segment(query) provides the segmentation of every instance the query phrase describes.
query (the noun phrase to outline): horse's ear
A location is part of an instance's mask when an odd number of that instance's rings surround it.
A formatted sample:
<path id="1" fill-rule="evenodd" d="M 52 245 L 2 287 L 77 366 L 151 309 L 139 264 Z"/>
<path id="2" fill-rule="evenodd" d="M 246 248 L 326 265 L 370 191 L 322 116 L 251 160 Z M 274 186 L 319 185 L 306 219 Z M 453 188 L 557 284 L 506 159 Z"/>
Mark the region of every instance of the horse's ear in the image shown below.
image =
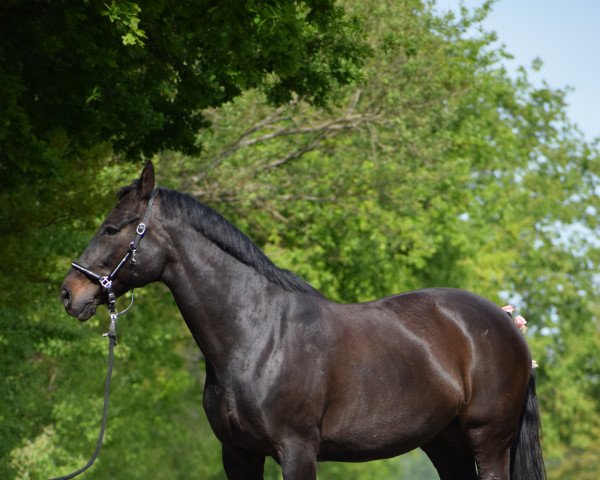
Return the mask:
<path id="1" fill-rule="evenodd" d="M 149 198 L 155 187 L 155 175 L 153 163 L 149 160 L 148 160 L 141 174 L 140 178 L 137 183 L 137 191 L 140 198 Z"/>

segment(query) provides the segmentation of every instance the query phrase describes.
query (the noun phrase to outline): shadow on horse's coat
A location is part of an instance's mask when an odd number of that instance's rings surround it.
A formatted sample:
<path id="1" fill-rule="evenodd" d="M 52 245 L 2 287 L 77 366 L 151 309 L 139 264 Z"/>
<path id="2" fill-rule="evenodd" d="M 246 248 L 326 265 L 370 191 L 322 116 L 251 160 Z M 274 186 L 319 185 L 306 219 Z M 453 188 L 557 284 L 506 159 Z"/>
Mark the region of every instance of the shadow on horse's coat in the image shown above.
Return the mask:
<path id="1" fill-rule="evenodd" d="M 442 479 L 544 479 L 545 475 L 539 441 L 539 417 L 529 349 L 510 317 L 494 304 L 474 294 L 457 289 L 439 288 L 410 292 L 365 303 L 343 305 L 329 301 L 300 278 L 277 267 L 239 231 L 218 214 L 184 194 L 159 187 L 155 190 L 154 167 L 148 162 L 139 180 L 119 193 L 119 200 L 78 261 L 94 271 L 107 272 L 124 254 L 153 191 L 157 191 L 146 235 L 138 251 L 136 269 L 122 268 L 112 285 L 117 294 L 158 280 L 167 284 L 196 342 L 206 358 L 207 369 L 203 404 L 213 431 L 223 445 L 223 464 L 229 479 L 262 479 L 265 456 L 272 456 L 281 466 L 285 480 L 308 480 L 316 478 L 317 461 L 365 461 L 390 457 L 421 447 L 432 461 Z M 73 269 L 64 280 L 62 294 L 67 312 L 84 322 L 94 313 L 97 305 L 106 301 L 100 287 Z"/>

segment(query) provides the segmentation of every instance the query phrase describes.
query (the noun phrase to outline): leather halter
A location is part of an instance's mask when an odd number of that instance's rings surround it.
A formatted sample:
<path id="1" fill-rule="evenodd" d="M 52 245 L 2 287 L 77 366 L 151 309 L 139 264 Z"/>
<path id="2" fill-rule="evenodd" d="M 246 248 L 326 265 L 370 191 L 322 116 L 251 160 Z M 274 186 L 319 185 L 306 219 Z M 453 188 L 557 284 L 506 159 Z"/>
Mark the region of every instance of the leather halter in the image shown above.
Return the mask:
<path id="1" fill-rule="evenodd" d="M 107 275 L 100 275 L 76 262 L 72 262 L 72 267 L 86 275 L 90 279 L 99 283 L 100 287 L 107 293 L 107 304 L 111 320 L 109 330 L 105 335 L 116 339 L 116 319 L 127 311 L 133 304 L 134 299 L 132 290 L 132 298 L 131 303 L 125 310 L 118 312 L 116 308 L 116 297 L 113 291 L 112 284 L 114 279 L 123 266 L 131 259 L 132 268 L 136 263 L 135 256 L 141 240 L 145 235 L 155 196 L 157 195 L 158 191 L 154 190 L 151 195 L 141 222 L 137 225 L 136 232 L 136 236 L 129 246 L 128 250 L 116 267 Z"/>

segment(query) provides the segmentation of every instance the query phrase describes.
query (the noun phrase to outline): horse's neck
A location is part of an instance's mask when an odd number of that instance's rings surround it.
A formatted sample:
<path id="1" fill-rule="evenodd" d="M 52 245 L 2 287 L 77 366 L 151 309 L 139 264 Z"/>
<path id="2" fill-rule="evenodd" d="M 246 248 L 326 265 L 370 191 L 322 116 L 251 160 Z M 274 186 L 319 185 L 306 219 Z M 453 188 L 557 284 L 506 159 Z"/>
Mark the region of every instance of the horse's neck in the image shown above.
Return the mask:
<path id="1" fill-rule="evenodd" d="M 187 325 L 203 353 L 219 373 L 235 370 L 248 360 L 247 351 L 254 350 L 267 340 L 275 322 L 280 321 L 286 306 L 289 293 L 271 283 L 251 268 L 240 262 L 200 235 L 188 232 L 173 239 L 173 246 L 176 250 L 176 261 L 170 262 L 162 278 L 171 291 Z"/>

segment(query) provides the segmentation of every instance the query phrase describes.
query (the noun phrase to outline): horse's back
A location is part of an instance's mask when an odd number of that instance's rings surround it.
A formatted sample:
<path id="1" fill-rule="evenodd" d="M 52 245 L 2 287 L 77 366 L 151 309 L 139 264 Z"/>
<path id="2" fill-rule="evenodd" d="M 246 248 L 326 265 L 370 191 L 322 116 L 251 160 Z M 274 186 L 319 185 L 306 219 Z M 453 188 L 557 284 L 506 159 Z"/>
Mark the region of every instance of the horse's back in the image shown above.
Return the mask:
<path id="1" fill-rule="evenodd" d="M 404 293 L 362 304 L 369 310 L 383 310 L 393 313 L 397 321 L 407 330 L 424 341 L 434 343 L 440 342 L 451 348 L 450 340 L 461 338 L 461 343 L 470 348 L 481 348 L 493 351 L 509 348 L 528 353 L 528 347 L 522 335 L 511 318 L 494 303 L 469 291 L 452 288 L 428 288 Z"/>

